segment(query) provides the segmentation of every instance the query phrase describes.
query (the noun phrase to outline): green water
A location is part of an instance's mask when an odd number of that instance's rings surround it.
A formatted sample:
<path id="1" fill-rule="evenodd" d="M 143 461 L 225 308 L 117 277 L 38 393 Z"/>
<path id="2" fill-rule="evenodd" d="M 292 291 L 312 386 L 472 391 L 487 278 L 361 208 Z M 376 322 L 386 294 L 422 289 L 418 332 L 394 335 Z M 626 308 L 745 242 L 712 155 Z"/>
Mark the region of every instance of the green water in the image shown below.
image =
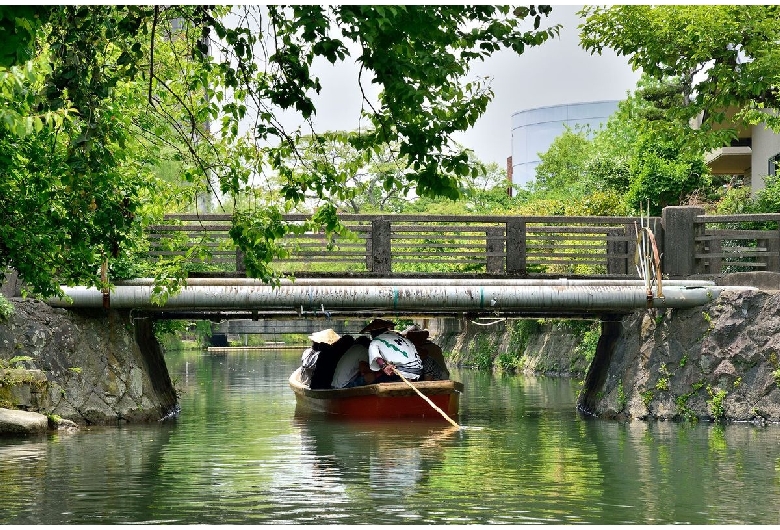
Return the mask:
<path id="1" fill-rule="evenodd" d="M 287 378 L 299 361 L 299 351 L 246 351 L 217 354 L 181 352 L 166 355 L 171 374 L 182 391 L 180 416 L 173 422 L 139 426 L 85 429 L 76 434 L 24 440 L 0 440 L 0 522 L 7 524 L 111 524 L 115 523 L 218 524 L 329 523 L 338 524 L 647 523 L 740 524 L 780 522 L 780 427 L 724 426 L 633 422 L 625 424 L 578 417 L 574 409 L 578 383 L 560 379 L 499 376 L 468 370 L 452 371 L 465 385 L 458 430 L 445 423 L 356 424 L 298 418 Z"/>

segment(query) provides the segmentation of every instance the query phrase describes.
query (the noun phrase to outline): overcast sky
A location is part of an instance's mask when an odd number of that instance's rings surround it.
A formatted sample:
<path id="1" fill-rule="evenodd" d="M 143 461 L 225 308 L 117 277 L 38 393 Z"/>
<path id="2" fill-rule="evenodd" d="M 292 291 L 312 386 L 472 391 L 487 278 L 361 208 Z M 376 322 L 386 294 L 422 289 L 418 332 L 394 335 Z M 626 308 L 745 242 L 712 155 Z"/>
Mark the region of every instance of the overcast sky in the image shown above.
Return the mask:
<path id="1" fill-rule="evenodd" d="M 495 96 L 484 115 L 470 131 L 458 136 L 456 140 L 474 151 L 483 162 L 495 162 L 504 168 L 511 153 L 511 117 L 513 113 L 531 108 L 568 103 L 623 99 L 628 91 L 632 92 L 639 77 L 639 72 L 633 72 L 626 59 L 606 50 L 603 55 L 590 55 L 579 47 L 578 26 L 581 20 L 575 15 L 581 6 L 571 5 L 554 5 L 548 24 L 559 23 L 563 26 L 559 37 L 548 41 L 539 47 L 527 49 L 521 56 L 509 51 L 497 53 L 484 63 L 475 63 L 473 70 L 474 75 L 493 77 L 492 86 Z M 357 69 L 346 65 L 333 66 L 327 65 L 316 70 L 322 80 L 323 90 L 317 104 L 316 130 L 357 130 L 361 96 L 357 86 Z"/>

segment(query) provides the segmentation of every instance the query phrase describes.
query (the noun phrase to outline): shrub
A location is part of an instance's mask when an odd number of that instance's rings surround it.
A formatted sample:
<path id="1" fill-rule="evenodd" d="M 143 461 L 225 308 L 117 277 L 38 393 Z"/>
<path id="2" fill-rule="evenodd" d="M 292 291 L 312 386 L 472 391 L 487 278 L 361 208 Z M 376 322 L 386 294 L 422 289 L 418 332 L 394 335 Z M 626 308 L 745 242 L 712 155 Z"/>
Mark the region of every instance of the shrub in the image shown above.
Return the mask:
<path id="1" fill-rule="evenodd" d="M 9 301 L 2 295 L 0 295 L 0 322 L 6 321 L 14 312 L 14 308 L 13 304 Z"/>

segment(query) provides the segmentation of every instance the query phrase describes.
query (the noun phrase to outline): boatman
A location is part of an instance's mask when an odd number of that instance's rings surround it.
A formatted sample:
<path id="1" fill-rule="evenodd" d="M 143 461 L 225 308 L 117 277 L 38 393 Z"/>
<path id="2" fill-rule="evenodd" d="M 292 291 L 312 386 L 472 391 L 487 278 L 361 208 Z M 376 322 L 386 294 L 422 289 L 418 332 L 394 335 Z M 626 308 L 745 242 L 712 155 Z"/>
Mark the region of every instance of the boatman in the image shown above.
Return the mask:
<path id="1" fill-rule="evenodd" d="M 369 365 L 371 370 L 382 372 L 375 381 L 376 383 L 396 381 L 401 380 L 395 372 L 394 368 L 405 378 L 409 380 L 418 380 L 422 374 L 422 362 L 413 343 L 405 337 L 394 331 L 394 323 L 381 319 L 376 319 L 362 329 L 360 333 L 370 333 L 372 340 L 368 348 Z"/>

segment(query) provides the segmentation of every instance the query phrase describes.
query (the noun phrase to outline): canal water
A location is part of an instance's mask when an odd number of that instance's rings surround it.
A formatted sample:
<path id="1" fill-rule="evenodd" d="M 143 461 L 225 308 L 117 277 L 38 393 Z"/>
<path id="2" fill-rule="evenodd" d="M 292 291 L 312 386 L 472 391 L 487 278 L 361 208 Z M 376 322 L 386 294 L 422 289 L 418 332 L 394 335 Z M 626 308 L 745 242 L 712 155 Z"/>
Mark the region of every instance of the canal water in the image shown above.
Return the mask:
<path id="1" fill-rule="evenodd" d="M 298 417 L 287 379 L 300 360 L 299 352 L 291 350 L 243 350 L 217 354 L 198 351 L 175 352 L 166 355 L 172 377 L 181 391 L 182 414 L 174 421 L 150 425 L 83 429 L 77 433 L 22 440 L 0 440 L 0 521 L 4 524 L 112 524 L 116 523 L 213 524 L 482 524 L 507 523 L 780 524 L 780 426 L 770 426 L 619 422 L 580 418 L 573 408 L 579 384 L 572 380 L 498 375 L 469 370 L 453 370 L 453 375 L 465 383 L 458 430 L 446 422 L 346 423 Z"/>

